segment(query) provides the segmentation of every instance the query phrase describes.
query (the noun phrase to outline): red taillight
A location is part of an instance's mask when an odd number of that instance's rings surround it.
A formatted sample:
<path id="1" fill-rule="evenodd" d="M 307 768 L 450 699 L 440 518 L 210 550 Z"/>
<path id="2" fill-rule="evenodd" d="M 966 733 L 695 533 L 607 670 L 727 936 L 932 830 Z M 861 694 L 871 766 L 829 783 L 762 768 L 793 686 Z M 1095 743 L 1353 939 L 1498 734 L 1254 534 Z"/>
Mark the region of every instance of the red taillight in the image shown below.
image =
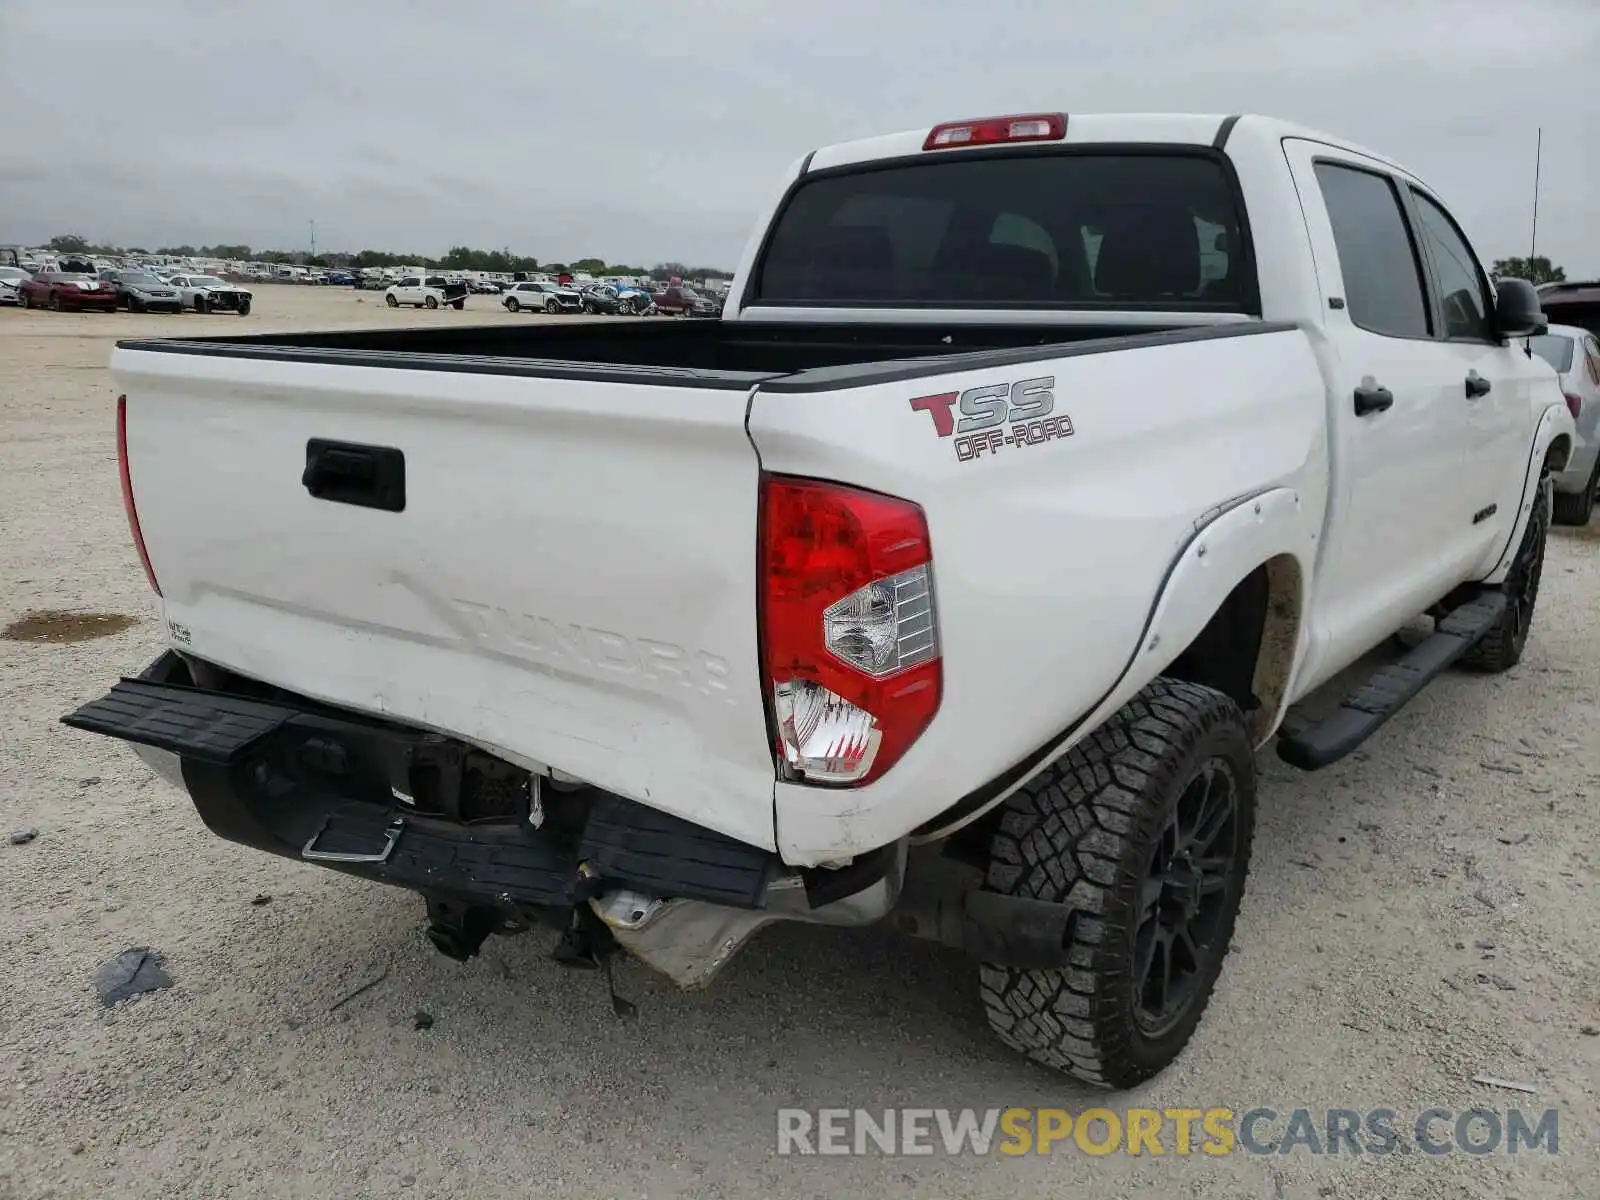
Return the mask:
<path id="1" fill-rule="evenodd" d="M 1570 392 L 1564 393 L 1567 406 L 1572 416 L 1575 420 L 1579 417 L 1582 406 L 1582 400 L 1580 396 Z"/>
<path id="2" fill-rule="evenodd" d="M 827 482 L 763 475 L 761 484 L 760 601 L 764 686 L 774 714 L 776 748 L 784 777 L 807 782 L 860 785 L 882 776 L 929 726 L 941 701 L 942 673 L 928 531 L 922 508 L 912 502 Z"/>
<path id="3" fill-rule="evenodd" d="M 151 564 L 143 538 L 133 494 L 127 448 L 126 411 L 127 396 L 119 395 L 117 405 L 117 453 L 122 494 L 126 515 L 135 547 L 151 588 L 160 597 L 161 590 Z"/>
<path id="4" fill-rule="evenodd" d="M 923 151 L 1004 143 L 1033 142 L 1064 139 L 1068 116 L 1060 113 L 1004 116 L 940 124 L 931 130 L 923 145 Z"/>

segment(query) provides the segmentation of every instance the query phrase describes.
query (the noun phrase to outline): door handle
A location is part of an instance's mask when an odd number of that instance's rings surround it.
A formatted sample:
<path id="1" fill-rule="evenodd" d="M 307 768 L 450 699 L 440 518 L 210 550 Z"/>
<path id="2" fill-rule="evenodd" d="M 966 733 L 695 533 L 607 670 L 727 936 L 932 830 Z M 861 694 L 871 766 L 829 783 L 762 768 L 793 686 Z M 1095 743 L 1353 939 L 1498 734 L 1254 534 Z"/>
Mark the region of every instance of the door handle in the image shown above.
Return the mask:
<path id="1" fill-rule="evenodd" d="M 398 449 L 310 438 L 306 447 L 306 464 L 300 481 L 313 499 L 401 513 L 405 507 L 405 464 L 403 452 Z"/>
<path id="2" fill-rule="evenodd" d="M 1479 375 L 1473 370 L 1467 375 L 1465 382 L 1465 394 L 1468 399 L 1478 398 L 1489 393 L 1491 389 L 1491 381 Z"/>
<path id="3" fill-rule="evenodd" d="M 1388 389 L 1374 384 L 1365 384 L 1356 388 L 1354 392 L 1354 409 L 1357 416 L 1364 416 L 1382 412 L 1392 408 L 1394 401 L 1393 393 Z"/>

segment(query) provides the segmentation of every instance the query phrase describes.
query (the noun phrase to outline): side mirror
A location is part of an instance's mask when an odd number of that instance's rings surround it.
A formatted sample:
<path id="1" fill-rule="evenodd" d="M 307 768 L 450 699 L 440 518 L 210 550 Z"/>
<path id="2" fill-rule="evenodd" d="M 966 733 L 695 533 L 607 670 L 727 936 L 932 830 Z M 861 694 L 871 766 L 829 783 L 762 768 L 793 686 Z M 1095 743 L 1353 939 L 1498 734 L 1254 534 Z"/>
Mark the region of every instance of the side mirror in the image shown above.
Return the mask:
<path id="1" fill-rule="evenodd" d="M 1534 286 L 1527 280 L 1508 278 L 1497 281 L 1495 321 L 1497 331 L 1502 337 L 1511 338 L 1543 334 L 1549 323 L 1543 311 L 1540 298 Z"/>

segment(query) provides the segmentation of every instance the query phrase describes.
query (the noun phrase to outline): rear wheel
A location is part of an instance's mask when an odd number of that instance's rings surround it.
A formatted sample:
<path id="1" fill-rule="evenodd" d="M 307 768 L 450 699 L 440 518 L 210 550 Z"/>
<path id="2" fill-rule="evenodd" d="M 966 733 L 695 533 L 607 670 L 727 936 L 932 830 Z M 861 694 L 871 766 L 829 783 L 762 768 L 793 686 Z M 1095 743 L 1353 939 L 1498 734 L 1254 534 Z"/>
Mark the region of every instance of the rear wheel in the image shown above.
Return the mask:
<path id="1" fill-rule="evenodd" d="M 436 309 L 440 306 L 436 297 L 429 295 L 424 298 L 424 306 L 430 310 Z"/>
<path id="2" fill-rule="evenodd" d="M 18 296 L 18 302 L 21 309 L 32 309 L 32 304 L 29 293 L 25 290 L 19 289 Z"/>
<path id="3" fill-rule="evenodd" d="M 1555 493 L 1552 519 L 1554 524 L 1569 526 L 1586 526 L 1592 515 L 1597 491 L 1600 487 L 1600 461 L 1598 461 L 1583 491 L 1576 493 Z"/>
<path id="4" fill-rule="evenodd" d="M 630 299 L 624 299 L 619 301 L 618 310 L 619 315 L 632 315 L 634 311 L 633 301 Z"/>
<path id="5" fill-rule="evenodd" d="M 507 310 L 512 313 L 517 313 L 521 306 L 516 297 L 510 297 L 505 300 L 504 305 Z"/>
<path id="6" fill-rule="evenodd" d="M 1211 688 L 1159 678 L 1068 754 L 1006 802 L 991 841 L 986 887 L 1011 895 L 1072 905 L 1076 912 L 1059 970 L 981 967 L 981 998 L 990 1024 L 1002 1041 L 1037 1061 L 1103 1087 L 1131 1088 L 1162 1070 L 1182 1052 L 1201 1020 L 1228 949 L 1247 874 L 1254 818 L 1255 776 L 1251 737 L 1235 701 Z"/>
<path id="7" fill-rule="evenodd" d="M 251 302 L 249 298 L 244 298 L 239 301 L 237 308 L 238 315 L 244 317 L 249 315 L 251 308 Z"/>
<path id="8" fill-rule="evenodd" d="M 387 307 L 396 308 L 400 305 L 397 299 L 392 293 L 385 296 Z"/>
<path id="9" fill-rule="evenodd" d="M 1507 599 L 1506 609 L 1498 623 L 1462 660 L 1468 667 L 1488 673 L 1502 673 L 1517 665 L 1525 648 L 1538 596 L 1547 540 L 1549 518 L 1544 489 L 1546 482 L 1537 494 L 1524 536 L 1502 587 Z"/>
<path id="10" fill-rule="evenodd" d="M 63 311 L 63 308 L 59 293 L 52 292 L 50 299 L 50 307 L 53 312 L 59 313 Z"/>

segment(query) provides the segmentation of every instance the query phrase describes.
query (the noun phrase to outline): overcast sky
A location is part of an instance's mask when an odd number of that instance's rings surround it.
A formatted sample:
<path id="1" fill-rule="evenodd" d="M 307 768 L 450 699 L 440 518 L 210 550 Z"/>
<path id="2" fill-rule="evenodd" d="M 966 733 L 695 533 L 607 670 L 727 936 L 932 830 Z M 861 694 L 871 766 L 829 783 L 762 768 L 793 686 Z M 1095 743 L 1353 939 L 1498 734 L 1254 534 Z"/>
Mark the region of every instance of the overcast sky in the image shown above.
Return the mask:
<path id="1" fill-rule="evenodd" d="M 543 258 L 732 266 L 783 165 L 819 144 L 977 115 L 1028 110 L 1263 112 L 1319 127 L 1400 159 L 1443 194 L 1487 259 L 1528 252 L 1536 125 L 1545 127 L 1538 247 L 1573 274 L 1600 275 L 1600 0 L 1128 0 L 1094 5 L 1018 0 L 421 0 L 195 0 L 0 0 L 0 242 L 37 242 L 64 231 L 123 245 L 246 243 L 258 248 L 304 248 L 314 219 L 318 248 L 443 251 L 453 244 L 506 248 Z"/>

